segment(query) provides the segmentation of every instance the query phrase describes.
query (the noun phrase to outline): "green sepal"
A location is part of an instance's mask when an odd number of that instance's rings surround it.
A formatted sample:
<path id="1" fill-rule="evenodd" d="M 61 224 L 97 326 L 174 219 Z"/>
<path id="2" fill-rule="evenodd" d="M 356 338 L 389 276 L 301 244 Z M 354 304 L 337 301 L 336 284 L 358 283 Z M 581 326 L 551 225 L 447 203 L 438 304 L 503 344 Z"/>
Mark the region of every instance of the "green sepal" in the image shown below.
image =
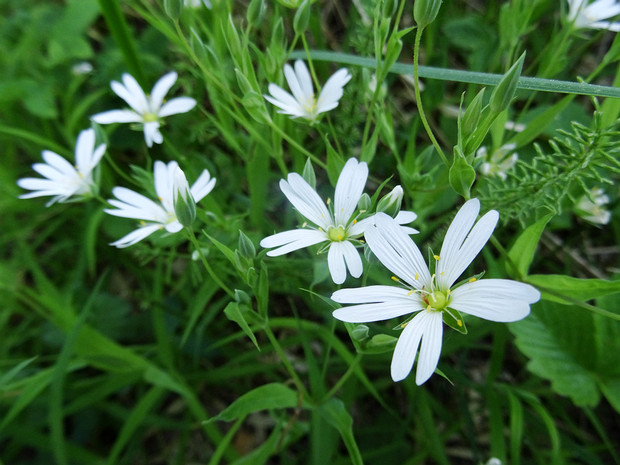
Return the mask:
<path id="1" fill-rule="evenodd" d="M 468 163 L 460 147 L 456 146 L 454 148 L 454 158 L 453 163 L 449 171 L 449 181 L 452 188 L 460 195 L 467 200 L 470 198 L 470 191 L 476 177 L 475 169 Z"/>
<path id="2" fill-rule="evenodd" d="M 455 330 L 462 334 L 466 335 L 468 332 L 464 321 L 460 312 L 450 307 L 446 307 L 442 313 L 443 322 L 450 327 Z"/>

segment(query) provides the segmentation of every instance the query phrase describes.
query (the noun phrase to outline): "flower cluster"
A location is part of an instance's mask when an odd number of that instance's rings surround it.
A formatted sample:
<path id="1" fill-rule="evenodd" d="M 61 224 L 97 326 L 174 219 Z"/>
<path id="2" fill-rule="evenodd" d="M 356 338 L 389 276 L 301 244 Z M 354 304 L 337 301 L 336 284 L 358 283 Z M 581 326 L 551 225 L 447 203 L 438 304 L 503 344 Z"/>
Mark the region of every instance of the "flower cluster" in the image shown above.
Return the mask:
<path id="1" fill-rule="evenodd" d="M 361 276 L 363 269 L 362 261 L 354 245 L 360 245 L 359 237 L 363 235 L 366 228 L 373 222 L 371 217 L 361 218 L 365 211 L 355 213 L 368 177 L 368 165 L 351 158 L 346 163 L 338 179 L 334 197 L 334 208 L 331 212 L 313 188 L 297 173 L 288 174 L 287 180 L 281 179 L 280 184 L 281 190 L 294 207 L 313 225 L 306 229 L 307 223 L 300 229 L 277 233 L 262 240 L 261 246 L 267 248 L 275 248 L 266 254 L 270 256 L 277 256 L 320 243 L 327 243 L 320 251 L 328 250 L 328 265 L 333 281 L 337 284 L 341 284 L 346 280 L 347 270 L 355 279 Z M 415 220 L 416 216 L 413 212 L 400 211 L 396 216 L 396 221 L 401 224 L 407 224 Z M 406 227 L 408 233 L 416 233 L 414 229 Z"/>

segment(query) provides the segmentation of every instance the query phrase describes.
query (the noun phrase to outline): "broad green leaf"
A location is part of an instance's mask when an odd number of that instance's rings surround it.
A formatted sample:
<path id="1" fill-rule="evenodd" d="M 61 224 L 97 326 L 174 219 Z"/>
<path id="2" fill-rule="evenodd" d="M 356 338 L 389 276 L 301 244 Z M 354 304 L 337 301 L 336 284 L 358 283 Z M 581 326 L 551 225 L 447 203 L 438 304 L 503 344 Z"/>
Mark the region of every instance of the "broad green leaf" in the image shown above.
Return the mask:
<path id="1" fill-rule="evenodd" d="M 249 326 L 244 314 L 244 313 L 248 313 L 242 311 L 238 302 L 230 302 L 224 310 L 224 312 L 228 319 L 238 324 L 246 335 L 248 336 L 258 350 L 260 351 L 260 347 L 252 330 Z"/>
<path id="2" fill-rule="evenodd" d="M 598 376 L 595 372 L 597 358 L 595 346 L 594 325 L 591 313 L 574 307 L 565 307 L 544 301 L 533 307 L 532 312 L 527 318 L 509 325 L 509 329 L 516 337 L 516 346 L 531 359 L 527 365 L 528 369 L 537 375 L 550 381 L 554 391 L 562 395 L 569 396 L 577 406 L 595 406 L 599 402 L 601 393 L 597 385 Z"/>
<path id="3" fill-rule="evenodd" d="M 570 300 L 575 300 L 583 302 L 593 299 L 620 292 L 620 281 L 610 281 L 598 279 L 583 279 L 562 275 L 531 275 L 527 277 L 527 282 L 539 288 L 545 301 L 546 300 L 569 305 L 574 303 Z M 561 298 L 566 295 L 567 299 Z"/>
<path id="4" fill-rule="evenodd" d="M 352 464 L 362 464 L 363 460 L 353 434 L 353 421 L 344 404 L 341 400 L 335 398 L 331 398 L 317 409 L 318 413 L 332 426 L 338 431 L 342 438 L 349 453 Z"/>
<path id="5" fill-rule="evenodd" d="M 218 415 L 208 420 L 210 422 L 217 420 L 222 421 L 232 421 L 252 413 L 264 410 L 291 408 L 301 406 L 299 394 L 295 391 L 284 385 L 279 383 L 270 383 L 254 389 L 246 393 L 236 400 Z"/>
<path id="6" fill-rule="evenodd" d="M 517 272 L 516 278 L 522 279 L 526 276 L 530 265 L 533 259 L 539 239 L 548 222 L 554 216 L 551 214 L 545 216 L 524 230 L 517 239 L 511 248 L 508 253 L 508 257 L 517 270 L 512 269 L 511 263 L 507 263 L 506 268 L 509 275 L 514 276 L 514 271 Z"/>

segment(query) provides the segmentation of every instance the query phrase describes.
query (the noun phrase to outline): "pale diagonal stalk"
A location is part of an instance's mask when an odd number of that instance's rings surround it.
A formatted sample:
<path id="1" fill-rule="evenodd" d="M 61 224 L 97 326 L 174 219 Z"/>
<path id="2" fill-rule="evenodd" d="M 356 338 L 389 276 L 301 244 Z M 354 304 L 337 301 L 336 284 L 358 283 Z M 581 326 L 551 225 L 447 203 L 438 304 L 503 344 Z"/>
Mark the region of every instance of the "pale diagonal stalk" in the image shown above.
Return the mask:
<path id="1" fill-rule="evenodd" d="M 358 365 L 362 358 L 362 354 L 357 353 L 354 359 L 347 370 L 331 389 L 324 395 L 319 404 L 323 404 L 333 397 L 341 388 L 344 384 L 355 371 Z"/>
<path id="2" fill-rule="evenodd" d="M 448 166 L 450 165 L 446 157 L 438 143 L 429 125 L 424 111 L 419 88 L 419 72 L 418 68 L 419 56 L 419 50 L 423 28 L 417 28 L 415 38 L 413 59 L 414 71 L 414 89 L 418 111 L 423 125 L 430 139 L 443 162 Z"/>
<path id="3" fill-rule="evenodd" d="M 193 231 L 186 229 L 188 238 L 196 250 L 206 270 L 216 284 L 232 298 L 235 299 L 235 294 L 229 287 L 224 284 L 214 271 L 206 259 L 198 242 Z"/>
<path id="4" fill-rule="evenodd" d="M 263 329 L 269 340 L 296 386 L 298 390 L 305 399 L 311 399 L 311 398 L 299 376 L 292 365 L 280 343 L 271 329 L 269 325 L 269 321 L 267 320 L 263 328 Z"/>

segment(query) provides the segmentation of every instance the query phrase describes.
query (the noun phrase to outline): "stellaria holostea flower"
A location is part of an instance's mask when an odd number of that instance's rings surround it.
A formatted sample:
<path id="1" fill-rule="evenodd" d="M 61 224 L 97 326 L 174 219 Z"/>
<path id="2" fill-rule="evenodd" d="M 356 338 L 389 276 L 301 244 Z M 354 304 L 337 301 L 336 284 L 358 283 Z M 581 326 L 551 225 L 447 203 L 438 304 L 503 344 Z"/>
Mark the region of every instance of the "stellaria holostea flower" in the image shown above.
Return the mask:
<path id="1" fill-rule="evenodd" d="M 620 14 L 620 4 L 615 0 L 596 0 L 591 3 L 587 0 L 568 0 L 569 8 L 567 19 L 569 23 L 571 23 L 575 29 L 587 28 L 609 30 L 617 32 L 620 31 L 620 22 L 611 22 L 606 20 Z"/>
<path id="2" fill-rule="evenodd" d="M 514 167 L 518 159 L 518 153 L 512 153 L 516 147 L 516 144 L 505 144 L 494 151 L 489 158 L 486 147 L 481 147 L 476 154 L 476 158 L 483 161 L 479 168 L 480 173 L 485 176 L 494 177 L 498 177 L 505 181 L 507 176 L 507 172 Z"/>
<path id="3" fill-rule="evenodd" d="M 591 188 L 587 195 L 583 195 L 578 201 L 575 210 L 578 215 L 585 220 L 595 224 L 599 224 L 604 225 L 609 223 L 611 216 L 611 212 L 603 207 L 611 201 L 601 188 Z"/>
<path id="4" fill-rule="evenodd" d="M 46 149 L 41 153 L 45 163 L 35 163 L 32 168 L 47 179 L 35 178 L 21 178 L 17 183 L 20 187 L 33 191 L 19 196 L 23 199 L 44 196 L 54 196 L 46 205 L 47 207 L 55 202 L 64 202 L 75 196 L 87 197 L 97 193 L 97 185 L 93 178 L 93 172 L 104 154 L 106 149 L 106 144 L 101 144 L 95 148 L 95 132 L 92 128 L 80 132 L 76 141 L 75 154 L 76 162 L 75 166 L 59 155 Z"/>
<path id="5" fill-rule="evenodd" d="M 270 95 L 264 95 L 265 99 L 281 109 L 277 112 L 295 117 L 301 117 L 311 121 L 315 120 L 319 114 L 336 108 L 343 93 L 343 88 L 352 77 L 346 68 L 341 68 L 332 75 L 325 84 L 318 97 L 316 99 L 310 74 L 303 60 L 297 60 L 294 64 L 294 68 L 285 63 L 284 73 L 292 95 L 273 83 L 269 84 L 268 88 Z"/>
<path id="6" fill-rule="evenodd" d="M 164 141 L 159 130 L 162 118 L 175 114 L 188 112 L 196 105 L 196 101 L 189 97 L 180 97 L 172 99 L 164 103 L 165 96 L 177 79 L 177 72 L 170 72 L 159 79 L 154 86 L 150 95 L 146 95 L 138 83 L 130 74 L 124 73 L 122 77 L 122 83 L 112 80 L 111 89 L 129 105 L 132 109 L 106 111 L 92 116 L 92 120 L 100 124 L 123 123 L 141 123 L 143 128 L 146 143 L 148 147 L 152 147 L 153 143 L 160 144 Z"/>
<path id="7" fill-rule="evenodd" d="M 359 304 L 338 309 L 333 312 L 334 317 L 345 322 L 362 323 L 386 320 L 415 313 L 412 319 L 406 323 L 395 347 L 391 368 L 391 374 L 394 381 L 399 381 L 407 377 L 411 370 L 419 348 L 416 376 L 416 382 L 419 386 L 430 378 L 437 366 L 441 350 L 444 317 L 451 317 L 459 326 L 463 324 L 460 312 L 499 322 L 510 322 L 520 320 L 529 314 L 531 304 L 540 300 L 540 292 L 530 285 L 505 279 L 489 279 L 479 280 L 472 278 L 462 285 L 453 286 L 455 282 L 471 263 L 491 236 L 499 217 L 497 211 L 491 210 L 476 222 L 480 206 L 478 199 L 472 199 L 465 203 L 454 219 L 447 232 L 439 255 L 435 255 L 435 273 L 431 274 L 418 247 L 391 217 L 380 213 L 375 216 L 375 225 L 366 229 L 365 237 L 369 247 L 383 265 L 390 270 L 404 287 L 377 285 L 336 291 L 331 298 L 338 303 Z"/>
<path id="8" fill-rule="evenodd" d="M 332 279 L 337 285 L 344 282 L 348 271 L 354 278 L 361 276 L 363 269 L 362 261 L 354 245 L 360 243 L 358 239 L 364 232 L 365 228 L 371 224 L 371 217 L 357 221 L 362 212 L 354 215 L 368 176 L 368 165 L 352 158 L 347 161 L 337 181 L 334 199 L 334 212 L 330 212 L 315 190 L 298 173 L 290 173 L 287 178 L 280 181 L 280 187 L 285 196 L 302 215 L 314 225 L 309 229 L 303 228 L 281 232 L 264 238 L 259 245 L 265 248 L 275 248 L 266 254 L 270 256 L 278 256 L 316 244 L 327 242 L 328 254 L 328 265 Z M 407 224 L 415 220 L 416 216 L 413 212 L 402 211 L 395 217 L 399 224 Z M 405 228 L 408 233 L 418 232 L 411 228 Z"/>
<path id="9" fill-rule="evenodd" d="M 120 248 L 131 246 L 158 230 L 163 229 L 170 233 L 179 232 L 183 227 L 175 211 L 175 199 L 183 198 L 184 193 L 187 183 L 185 176 L 175 161 L 166 164 L 157 160 L 154 164 L 154 185 L 159 203 L 124 187 L 115 187 L 112 192 L 116 199 L 110 199 L 108 203 L 117 209 L 104 209 L 106 213 L 116 216 L 140 220 L 140 226 L 134 231 L 110 244 Z M 198 202 L 208 194 L 214 187 L 216 179 L 211 177 L 206 168 L 189 190 L 194 202 Z"/>

